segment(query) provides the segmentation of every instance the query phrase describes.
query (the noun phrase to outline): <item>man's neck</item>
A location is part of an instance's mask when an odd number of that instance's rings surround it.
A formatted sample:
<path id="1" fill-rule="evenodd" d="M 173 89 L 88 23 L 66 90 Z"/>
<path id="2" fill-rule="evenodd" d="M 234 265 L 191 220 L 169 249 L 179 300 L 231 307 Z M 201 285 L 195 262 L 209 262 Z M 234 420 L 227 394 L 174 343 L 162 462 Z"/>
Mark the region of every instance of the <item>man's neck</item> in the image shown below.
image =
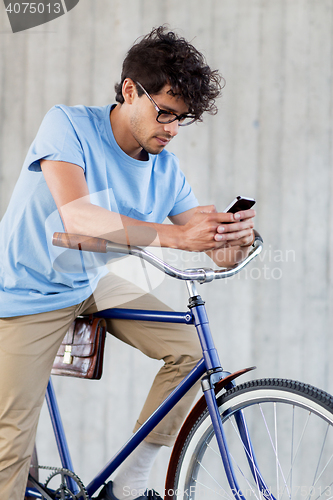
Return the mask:
<path id="1" fill-rule="evenodd" d="M 110 119 L 111 125 L 114 137 L 119 147 L 129 156 L 135 159 L 143 161 L 148 161 L 148 154 L 138 143 L 134 138 L 131 133 L 129 129 L 127 118 L 126 114 L 122 111 L 122 107 L 119 103 L 111 110 Z"/>

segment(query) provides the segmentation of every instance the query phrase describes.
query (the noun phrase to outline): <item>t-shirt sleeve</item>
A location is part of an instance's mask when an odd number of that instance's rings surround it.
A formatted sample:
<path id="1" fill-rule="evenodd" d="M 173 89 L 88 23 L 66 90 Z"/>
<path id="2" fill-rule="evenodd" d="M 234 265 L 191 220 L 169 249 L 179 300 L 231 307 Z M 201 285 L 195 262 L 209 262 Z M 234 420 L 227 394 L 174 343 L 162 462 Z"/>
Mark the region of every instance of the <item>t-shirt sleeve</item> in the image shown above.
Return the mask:
<path id="1" fill-rule="evenodd" d="M 171 216 L 177 215 L 190 209 L 198 206 L 199 205 L 198 201 L 193 192 L 182 171 L 178 168 L 177 175 L 177 194 L 174 205 L 172 209 L 168 215 Z"/>
<path id="2" fill-rule="evenodd" d="M 70 118 L 64 110 L 60 106 L 55 106 L 47 113 L 42 122 L 35 139 L 30 148 L 25 161 L 25 166 L 32 171 L 41 171 L 40 162 L 41 159 L 69 162 L 81 166 L 85 171 L 85 165 L 83 149 L 73 124 Z"/>

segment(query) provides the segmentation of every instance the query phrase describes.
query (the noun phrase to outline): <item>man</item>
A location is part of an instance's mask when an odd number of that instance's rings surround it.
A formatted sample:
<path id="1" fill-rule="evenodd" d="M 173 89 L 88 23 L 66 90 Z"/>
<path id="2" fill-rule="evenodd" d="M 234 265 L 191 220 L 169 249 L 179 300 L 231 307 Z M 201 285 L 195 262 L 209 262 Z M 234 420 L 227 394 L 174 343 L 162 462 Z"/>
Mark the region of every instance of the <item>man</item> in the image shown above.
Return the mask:
<path id="1" fill-rule="evenodd" d="M 215 100 L 220 92 L 220 76 L 208 67 L 202 56 L 189 42 L 160 26 L 135 44 L 125 58 L 120 84 L 116 86 L 116 105 L 103 107 L 55 106 L 47 114 L 29 151 L 9 206 L 0 227 L 0 433 L 4 439 L 0 449 L 0 488 L 2 500 L 22 500 L 33 446 L 37 422 L 53 360 L 63 337 L 76 316 L 118 306 L 147 309 L 168 309 L 160 301 L 128 282 L 110 273 L 91 255 L 84 263 L 58 264 L 61 257 L 50 244 L 52 233 L 57 230 L 86 235 L 101 236 L 120 243 L 140 245 L 150 244 L 192 251 L 206 251 L 219 266 L 229 266 L 246 256 L 253 241 L 253 209 L 233 214 L 217 213 L 214 206 L 200 207 L 180 169 L 176 157 L 164 149 L 182 127 L 200 120 L 204 112 L 216 113 Z M 195 333 L 189 326 L 109 320 L 108 331 L 151 357 L 164 360 L 165 364 L 158 373 L 136 425 L 137 429 L 196 363 L 201 353 Z M 108 483 L 99 498 L 107 500 L 145 498 L 149 472 L 161 445 L 171 445 L 195 395 L 194 388 L 152 432 L 123 466 L 113 482 Z M 167 216 L 173 224 L 162 224 Z M 154 491 L 153 498 L 160 498 Z"/>

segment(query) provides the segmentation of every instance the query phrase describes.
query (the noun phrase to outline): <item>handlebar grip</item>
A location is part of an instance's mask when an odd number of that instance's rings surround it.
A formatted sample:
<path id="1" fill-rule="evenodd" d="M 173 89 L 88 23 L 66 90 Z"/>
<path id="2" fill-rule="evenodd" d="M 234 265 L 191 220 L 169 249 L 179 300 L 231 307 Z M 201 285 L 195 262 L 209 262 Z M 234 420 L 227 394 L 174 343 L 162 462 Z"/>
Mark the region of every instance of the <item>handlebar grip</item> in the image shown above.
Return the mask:
<path id="1" fill-rule="evenodd" d="M 92 237 L 81 235 L 66 233 L 55 232 L 52 240 L 52 244 L 56 246 L 63 247 L 71 249 L 89 251 L 101 253 L 106 253 L 108 240 L 102 238 Z"/>

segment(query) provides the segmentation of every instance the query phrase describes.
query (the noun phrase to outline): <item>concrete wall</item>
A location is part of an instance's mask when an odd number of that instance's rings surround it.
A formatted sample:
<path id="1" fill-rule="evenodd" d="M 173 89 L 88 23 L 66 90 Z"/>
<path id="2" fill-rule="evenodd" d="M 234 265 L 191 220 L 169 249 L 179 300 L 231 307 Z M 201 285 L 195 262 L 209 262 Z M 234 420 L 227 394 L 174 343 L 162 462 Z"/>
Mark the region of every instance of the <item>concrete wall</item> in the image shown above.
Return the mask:
<path id="1" fill-rule="evenodd" d="M 265 249 L 261 257 L 239 276 L 227 281 L 202 286 L 200 290 L 207 303 L 211 323 L 224 368 L 234 370 L 250 365 L 257 365 L 256 377 L 278 376 L 299 379 L 333 392 L 332 355 L 332 219 L 333 215 L 332 142 L 332 94 L 333 0 L 177 0 L 82 0 L 70 13 L 46 25 L 12 35 L 4 9 L 0 6 L 0 216 L 4 212 L 27 150 L 46 111 L 55 103 L 101 105 L 114 100 L 113 86 L 118 79 L 124 54 L 134 40 L 159 24 L 168 23 L 204 52 L 210 65 L 220 69 L 226 80 L 219 114 L 181 132 L 170 148 L 180 157 L 182 167 L 202 204 L 213 203 L 221 210 L 239 193 L 257 198 L 257 227 L 265 239 Z M 159 365 L 110 337 L 107 347 L 105 373 L 101 382 L 60 379 L 55 380 L 74 452 L 73 459 L 83 480 L 88 481 L 91 473 L 96 472 L 129 435 L 155 372 Z M 173 280 L 156 278 L 156 294 L 175 308 L 186 308 L 186 291 L 184 285 Z M 43 463 L 55 464 L 48 425 L 43 411 L 39 440 Z M 198 256 L 165 251 L 164 255 L 175 265 L 190 267 L 198 264 Z M 168 451 L 164 450 L 153 472 L 151 485 L 162 490 Z"/>

